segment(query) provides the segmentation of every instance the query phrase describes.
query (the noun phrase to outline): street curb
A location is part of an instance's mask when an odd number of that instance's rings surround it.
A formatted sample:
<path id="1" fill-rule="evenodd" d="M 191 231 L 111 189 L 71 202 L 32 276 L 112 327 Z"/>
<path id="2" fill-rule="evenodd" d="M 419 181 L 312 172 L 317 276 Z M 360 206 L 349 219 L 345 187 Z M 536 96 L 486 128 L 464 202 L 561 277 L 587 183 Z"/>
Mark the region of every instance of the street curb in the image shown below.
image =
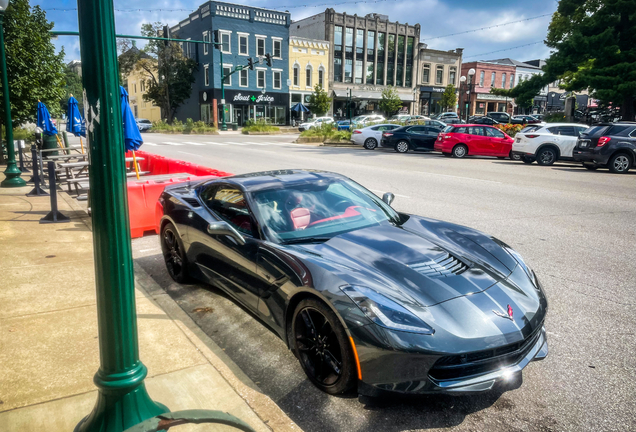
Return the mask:
<path id="1" fill-rule="evenodd" d="M 275 431 L 302 431 L 273 400 L 262 392 L 259 388 L 231 359 L 190 317 L 140 265 L 133 261 L 135 285 L 146 297 L 155 303 L 164 311 L 208 362 L 225 380 L 263 422 L 267 426 Z M 92 231 L 92 224 L 89 214 L 66 192 L 58 190 L 58 194 L 80 217 L 83 223 Z"/>

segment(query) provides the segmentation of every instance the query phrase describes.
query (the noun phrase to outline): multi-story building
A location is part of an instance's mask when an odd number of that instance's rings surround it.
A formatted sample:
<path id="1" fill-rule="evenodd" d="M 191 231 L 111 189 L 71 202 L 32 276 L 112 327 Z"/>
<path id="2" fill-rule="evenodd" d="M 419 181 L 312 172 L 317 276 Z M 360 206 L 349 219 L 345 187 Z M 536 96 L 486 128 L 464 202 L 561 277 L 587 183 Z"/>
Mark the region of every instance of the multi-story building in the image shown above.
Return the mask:
<path id="1" fill-rule="evenodd" d="M 152 102 L 148 101 L 145 101 L 143 97 L 146 92 L 146 82 L 148 78 L 143 72 L 133 70 L 124 77 L 127 83 L 127 87 L 129 96 L 129 101 L 135 118 L 146 119 L 153 121 L 157 121 L 161 120 L 161 109 Z"/>
<path id="2" fill-rule="evenodd" d="M 516 70 L 515 66 L 501 64 L 483 61 L 476 61 L 461 64 L 461 76 L 466 77 L 466 82 L 460 86 L 460 96 L 459 105 L 461 108 L 461 115 L 466 115 L 466 105 L 469 105 L 467 115 L 482 115 L 488 112 L 497 111 L 512 113 L 512 107 L 513 99 L 496 95 L 490 93 L 491 88 L 501 88 L 508 89 L 514 87 Z M 474 69 L 475 73 L 471 79 L 469 73 L 470 69 Z"/>
<path id="3" fill-rule="evenodd" d="M 547 112 L 563 111 L 565 107 L 565 100 L 572 92 L 566 92 L 561 86 L 561 80 L 560 79 L 548 84 L 546 92 L 546 99 L 545 108 Z M 589 96 L 589 92 L 587 89 L 580 91 L 575 95 L 577 108 L 582 110 L 588 107 L 595 107 L 596 103 Z M 524 63 L 541 68 L 546 64 L 544 60 L 537 59 L 527 61 Z"/>
<path id="4" fill-rule="evenodd" d="M 82 75 L 82 71 L 81 60 L 73 60 L 68 63 L 67 62 L 67 67 L 81 77 Z"/>
<path id="5" fill-rule="evenodd" d="M 406 23 L 390 22 L 387 15 L 371 14 L 362 17 L 337 12 L 329 7 L 325 12 L 291 23 L 290 35 L 329 41 L 329 64 L 333 66 L 329 71 L 329 85 L 332 90 L 333 102 L 333 115 L 338 116 L 345 116 L 350 98 L 354 106 L 354 114 L 367 114 L 380 111 L 378 104 L 383 90 L 388 86 L 394 87 L 404 104 L 403 108 L 408 112 L 414 113 L 416 92 L 415 83 L 420 24 L 412 25 Z"/>
<path id="6" fill-rule="evenodd" d="M 489 60 L 487 62 L 511 66 L 515 66 L 515 85 L 519 84 L 520 82 L 528 80 L 536 75 L 542 75 L 543 73 L 540 62 L 536 64 L 522 62 L 508 58 L 503 59 Z M 536 95 L 533 101 L 533 106 L 529 107 L 515 107 L 515 113 L 520 114 L 540 113 L 545 112 L 548 92 L 548 86 L 542 88 L 538 95 Z"/>
<path id="7" fill-rule="evenodd" d="M 289 58 L 289 67 L 291 84 L 290 87 L 290 98 L 292 107 L 297 103 L 301 103 L 311 110 L 311 105 L 309 101 L 310 96 L 313 92 L 315 85 L 320 85 L 325 91 L 329 91 L 328 72 L 329 74 L 329 42 L 324 40 L 310 39 L 292 36 L 290 37 Z M 303 119 L 307 117 L 307 114 L 299 113 L 298 118 Z"/>
<path id="8" fill-rule="evenodd" d="M 419 114 L 428 116 L 441 113 L 445 107 L 441 107 L 441 97 L 448 85 L 453 84 L 456 88 L 459 84 L 459 71 L 461 71 L 463 48 L 457 48 L 456 50 L 444 51 L 429 49 L 425 43 L 420 43 L 416 83 L 419 87 L 419 97 L 420 105 Z M 457 107 L 454 106 L 449 109 L 454 112 Z"/>
<path id="9" fill-rule="evenodd" d="M 238 65 L 247 65 L 249 58 L 262 58 L 268 53 L 273 57 L 272 68 L 266 66 L 264 59 L 251 70 L 245 69 L 232 75 L 225 80 L 225 122 L 242 124 L 249 119 L 256 120 L 263 119 L 274 124 L 287 124 L 289 117 L 289 91 L 287 82 L 289 63 L 288 57 L 290 14 L 286 12 L 214 1 L 205 3 L 178 24 L 170 29 L 172 36 L 184 39 L 211 41 L 214 33 L 218 29 L 221 45 L 220 50 L 206 44 L 182 43 L 184 54 L 198 62 L 198 67 L 191 97 L 177 110 L 176 117 L 181 120 L 190 118 L 216 124 L 221 118 L 221 79 Z"/>

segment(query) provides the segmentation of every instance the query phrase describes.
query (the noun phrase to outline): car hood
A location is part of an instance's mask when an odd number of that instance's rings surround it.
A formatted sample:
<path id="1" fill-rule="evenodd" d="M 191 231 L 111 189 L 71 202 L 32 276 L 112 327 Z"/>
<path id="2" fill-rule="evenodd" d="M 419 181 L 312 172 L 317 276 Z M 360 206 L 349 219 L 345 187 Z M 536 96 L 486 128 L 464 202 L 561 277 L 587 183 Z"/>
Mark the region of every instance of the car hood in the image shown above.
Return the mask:
<path id="1" fill-rule="evenodd" d="M 431 306 L 455 298 L 482 292 L 508 277 L 518 264 L 511 258 L 503 263 L 493 252 L 497 249 L 509 257 L 499 245 L 490 245 L 491 251 L 452 229 L 440 234 L 427 229 L 415 220 L 402 226 L 394 226 L 387 223 L 342 234 L 320 244 L 306 244 L 292 246 L 310 253 L 314 258 L 338 273 L 348 283 L 368 286 L 398 300 L 404 300 L 426 306 Z"/>

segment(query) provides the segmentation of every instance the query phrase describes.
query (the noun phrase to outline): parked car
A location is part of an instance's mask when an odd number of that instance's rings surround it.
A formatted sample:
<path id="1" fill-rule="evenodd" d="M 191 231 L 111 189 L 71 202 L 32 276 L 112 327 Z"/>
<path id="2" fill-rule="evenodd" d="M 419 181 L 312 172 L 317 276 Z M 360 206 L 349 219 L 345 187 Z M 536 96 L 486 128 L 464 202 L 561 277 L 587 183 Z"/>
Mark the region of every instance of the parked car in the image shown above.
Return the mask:
<path id="1" fill-rule="evenodd" d="M 351 129 L 351 121 L 347 120 L 343 120 L 336 122 L 337 131 L 341 131 L 345 130 L 347 131 Z"/>
<path id="2" fill-rule="evenodd" d="M 420 115 L 411 115 L 407 121 L 405 122 L 408 124 L 422 124 L 426 121 L 430 121 L 431 119 L 432 118 Z"/>
<path id="3" fill-rule="evenodd" d="M 573 151 L 573 159 L 578 162 L 582 162 L 584 167 L 590 170 L 595 170 L 600 167 L 607 167 L 611 172 L 621 174 L 627 173 L 634 165 L 636 154 L 636 122 L 619 122 L 617 123 L 603 123 L 591 127 L 582 132 Z"/>
<path id="4" fill-rule="evenodd" d="M 143 132 L 148 130 L 152 128 L 152 123 L 150 120 L 146 119 L 137 119 L 136 122 L 140 132 Z"/>
<path id="5" fill-rule="evenodd" d="M 513 142 L 512 138 L 497 128 L 478 124 L 469 124 L 465 125 L 448 125 L 440 135 L 434 145 L 434 149 L 441 152 L 446 156 L 451 156 L 459 158 L 472 155 L 495 156 L 501 158 L 512 157 L 511 152 Z"/>
<path id="6" fill-rule="evenodd" d="M 444 112 L 446 113 L 441 113 L 434 116 L 432 116 L 432 119 L 438 120 L 443 122 L 445 123 L 449 123 L 448 120 L 452 121 L 455 120 L 459 120 L 459 116 L 457 113 L 453 112 Z"/>
<path id="7" fill-rule="evenodd" d="M 533 116 L 529 115 L 516 115 L 511 118 L 514 120 L 520 120 L 525 124 L 535 124 L 540 123 L 542 122 Z"/>
<path id="8" fill-rule="evenodd" d="M 411 116 L 408 114 L 396 114 L 389 118 L 388 122 L 392 122 L 401 123 L 406 122 L 409 120 Z"/>
<path id="9" fill-rule="evenodd" d="M 544 117 L 544 115 L 542 114 L 532 114 L 531 116 L 535 118 L 540 121 L 543 121 Z"/>
<path id="10" fill-rule="evenodd" d="M 307 130 L 311 129 L 315 127 L 319 127 L 323 124 L 333 124 L 335 120 L 331 117 L 326 116 L 324 117 L 318 117 L 301 124 L 300 123 L 299 129 L 301 132 Z"/>
<path id="11" fill-rule="evenodd" d="M 422 123 L 427 126 L 431 126 L 439 129 L 440 131 L 444 129 L 447 125 L 447 124 L 441 121 L 437 120 L 426 120 Z"/>
<path id="12" fill-rule="evenodd" d="M 354 127 L 365 127 L 373 123 L 384 122 L 387 120 L 383 116 L 374 114 L 372 115 L 367 115 L 357 116 L 352 119 L 352 123 Z"/>
<path id="13" fill-rule="evenodd" d="M 500 122 L 488 116 L 478 115 L 473 116 L 469 117 L 467 123 L 470 124 L 478 124 L 493 125 L 500 124 Z"/>
<path id="14" fill-rule="evenodd" d="M 523 124 L 524 124 L 523 120 L 519 119 L 512 118 L 508 113 L 504 112 L 500 112 L 494 111 L 496 112 L 488 112 L 487 111 L 486 116 L 491 118 L 495 120 L 500 123 Z M 470 124 L 470 119 L 469 122 Z"/>
<path id="15" fill-rule="evenodd" d="M 536 160 L 539 165 L 551 165 L 558 160 L 572 160 L 572 152 L 576 144 L 581 132 L 586 130 L 587 126 L 578 124 L 566 123 L 552 123 L 543 125 L 530 125 L 520 131 L 515 137 L 515 141 L 512 148 L 512 154 L 520 156 L 520 160 L 529 164 Z"/>
<path id="16" fill-rule="evenodd" d="M 417 150 L 432 151 L 438 135 L 443 130 L 435 126 L 419 125 L 401 126 L 391 131 L 386 131 L 382 133 L 381 147 L 392 147 L 397 153 L 405 153 L 411 150 Z"/>
<path id="17" fill-rule="evenodd" d="M 443 221 L 397 212 L 390 205 L 395 195 L 386 192 L 382 199 L 347 177 L 323 171 L 290 169 L 240 175 L 201 182 L 188 182 L 166 187 L 158 202 L 161 250 L 169 276 L 179 284 L 195 279 L 217 287 L 275 333 L 294 354 L 309 380 L 319 389 L 329 394 L 351 393 L 374 397 L 390 390 L 402 395 L 441 394 L 455 395 L 489 391 L 514 375 L 522 383 L 521 371 L 533 361 L 547 358 L 548 346 L 545 321 L 549 306 L 540 281 L 518 252 L 496 238 L 473 229 Z M 263 362 L 263 372 L 272 375 L 279 373 L 280 364 Z M 259 349 L 245 342 L 244 349 Z"/>
<path id="18" fill-rule="evenodd" d="M 351 139 L 354 144 L 361 145 L 366 149 L 371 150 L 375 149 L 381 141 L 383 132 L 394 130 L 401 127 L 400 125 L 392 124 L 382 124 L 365 127 L 361 129 L 355 129 L 352 133 Z"/>

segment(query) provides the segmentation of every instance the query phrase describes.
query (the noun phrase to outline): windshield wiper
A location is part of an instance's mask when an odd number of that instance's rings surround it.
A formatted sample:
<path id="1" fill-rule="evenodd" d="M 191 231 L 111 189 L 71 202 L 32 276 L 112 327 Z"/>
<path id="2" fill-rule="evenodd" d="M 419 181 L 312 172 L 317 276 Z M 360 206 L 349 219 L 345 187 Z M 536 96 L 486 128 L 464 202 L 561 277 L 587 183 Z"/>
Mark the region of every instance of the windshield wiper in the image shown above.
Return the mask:
<path id="1" fill-rule="evenodd" d="M 282 243 L 285 244 L 289 244 L 310 243 L 316 243 L 325 242 L 331 239 L 331 237 L 302 237 L 304 238 L 299 238 L 286 240 Z"/>

